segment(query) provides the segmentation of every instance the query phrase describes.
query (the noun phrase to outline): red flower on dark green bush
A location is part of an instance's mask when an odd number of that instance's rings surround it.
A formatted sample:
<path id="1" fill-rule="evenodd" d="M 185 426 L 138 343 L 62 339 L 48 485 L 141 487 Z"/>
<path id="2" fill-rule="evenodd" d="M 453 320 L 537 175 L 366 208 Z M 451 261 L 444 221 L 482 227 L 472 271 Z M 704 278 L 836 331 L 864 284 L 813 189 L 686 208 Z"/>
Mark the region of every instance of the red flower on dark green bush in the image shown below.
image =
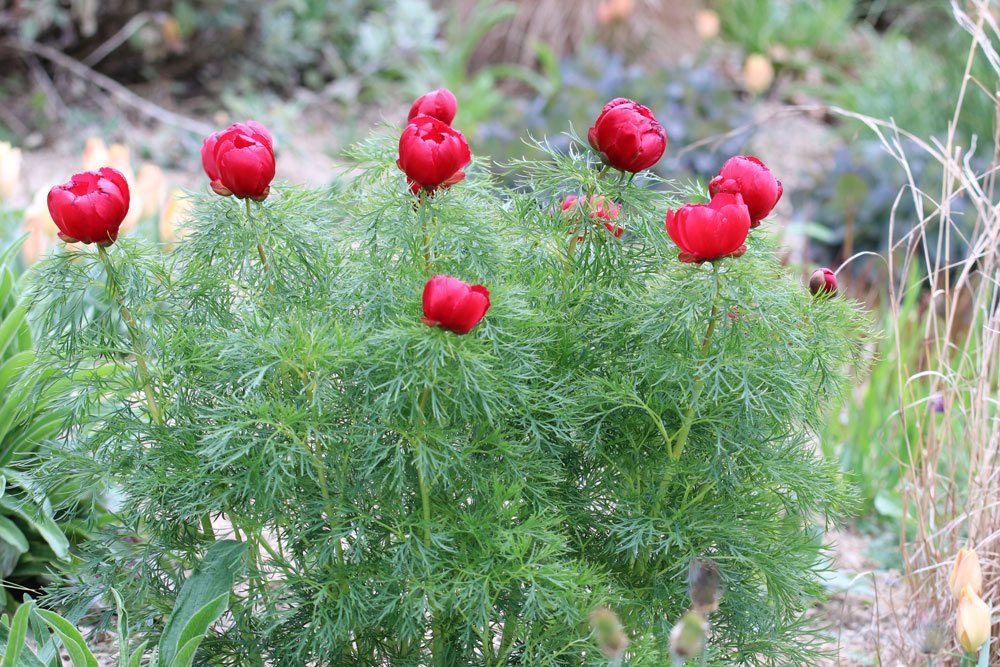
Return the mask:
<path id="1" fill-rule="evenodd" d="M 740 194 L 749 211 L 752 227 L 758 226 L 762 220 L 768 216 L 783 194 L 782 184 L 760 160 L 753 156 L 734 156 L 724 163 L 718 175 L 709 182 L 709 191 L 712 196 L 721 193 Z"/>
<path id="2" fill-rule="evenodd" d="M 836 293 L 838 286 L 836 275 L 831 269 L 823 267 L 814 271 L 809 280 L 809 289 L 813 295 L 826 294 L 832 294 Z"/>
<path id="3" fill-rule="evenodd" d="M 589 130 L 588 137 L 589 143 L 601 156 L 606 163 L 619 170 L 633 173 L 649 168 L 658 161 L 664 152 L 667 144 L 667 139 L 665 131 L 647 107 L 625 98 L 616 98 L 605 105 L 594 126 Z"/>
<path id="4" fill-rule="evenodd" d="M 399 157 L 396 164 L 406 175 L 412 191 L 416 194 L 422 189 L 432 192 L 439 187 L 452 185 L 462 180 L 466 175 L 461 169 L 470 162 L 471 156 L 468 144 L 463 134 L 439 120 L 430 116 L 421 115 L 413 118 L 404 130 L 399 141 Z"/>
<path id="5" fill-rule="evenodd" d="M 66 242 L 80 242 L 88 244 L 110 245 L 116 241 L 119 229 L 129 209 L 130 195 L 127 183 L 123 175 L 115 169 L 106 167 L 96 171 L 91 171 L 75 174 L 69 182 L 54 187 L 49 191 L 47 201 L 49 211 L 59 231 L 57 236 Z"/>
<path id="6" fill-rule="evenodd" d="M 416 116 L 423 115 L 435 118 L 448 125 L 452 123 L 457 111 L 457 101 L 453 93 L 448 88 L 441 88 L 425 94 L 415 100 L 410 109 L 408 116 L 408 121 L 412 121 Z"/>
<path id="7" fill-rule="evenodd" d="M 270 183 L 275 176 L 275 160 L 271 135 L 263 125 L 255 121 L 236 123 L 225 130 L 206 137 L 202 144 L 201 153 L 203 168 L 210 179 L 212 189 L 218 194 L 261 200 L 268 196 Z"/>
<path id="8" fill-rule="evenodd" d="M 620 215 L 621 207 L 613 201 L 608 200 L 603 196 L 582 197 L 574 195 L 568 195 L 560 207 L 564 213 L 571 216 L 570 223 L 574 222 L 577 216 L 573 214 L 578 211 L 585 211 L 592 220 L 603 221 L 604 227 L 617 238 L 625 231 L 615 223 Z"/>
<path id="9" fill-rule="evenodd" d="M 727 257 L 738 257 L 746 251 L 745 243 L 750 227 L 750 215 L 739 194 L 720 193 L 714 196 L 709 204 L 686 204 L 676 211 L 668 210 L 666 217 L 666 229 L 670 237 L 681 250 L 679 258 L 682 262 L 697 263 Z"/>
<path id="10" fill-rule="evenodd" d="M 470 285 L 451 276 L 437 275 L 428 280 L 423 291 L 423 322 L 429 326 L 438 326 L 457 334 L 466 334 L 480 322 L 490 306 L 490 295 L 488 289 L 482 285 Z"/>

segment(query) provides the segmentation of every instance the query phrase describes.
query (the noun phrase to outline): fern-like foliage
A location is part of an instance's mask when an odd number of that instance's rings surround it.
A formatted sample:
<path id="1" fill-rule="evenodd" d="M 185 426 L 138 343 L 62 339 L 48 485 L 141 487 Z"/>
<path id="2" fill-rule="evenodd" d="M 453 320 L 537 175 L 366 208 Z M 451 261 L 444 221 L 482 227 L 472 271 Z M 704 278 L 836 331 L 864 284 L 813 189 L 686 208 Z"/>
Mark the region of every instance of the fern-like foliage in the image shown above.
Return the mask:
<path id="1" fill-rule="evenodd" d="M 224 620 L 202 646 L 202 665 L 607 665 L 586 625 L 587 612 L 602 604 L 617 610 L 631 639 L 629 665 L 665 665 L 670 627 L 688 605 L 686 571 L 693 558 L 714 559 L 726 584 L 709 646 L 709 664 L 812 664 L 817 652 L 802 614 L 821 591 L 818 577 L 825 565 L 820 530 L 850 510 L 852 496 L 833 466 L 819 459 L 812 444 L 818 417 L 849 385 L 841 370 L 856 358 L 868 325 L 856 306 L 840 298 L 814 298 L 781 267 L 764 232 L 754 231 L 746 256 L 700 267 L 680 263 L 663 227 L 665 210 L 697 196 L 697 186 L 603 174 L 583 145 L 543 161 L 512 164 L 520 186 L 506 191 L 476 162 L 464 182 L 419 202 L 396 169 L 393 130 L 385 130 L 351 150 L 359 171 L 330 193 L 278 186 L 262 205 L 197 194 L 187 238 L 169 255 L 126 239 L 109 249 L 110 284 L 94 251 L 60 251 L 42 265 L 34 296 L 43 312 L 45 363 L 68 370 L 109 362 L 131 370 L 127 375 L 83 379 L 74 396 L 76 450 L 52 462 L 53 474 L 115 485 L 123 492 L 119 519 L 83 556 L 78 578 L 52 594 L 53 601 L 84 601 L 120 590 L 135 627 L 159 631 L 190 568 L 224 532 L 248 544 L 247 566 Z M 478 328 L 463 337 L 421 324 L 421 291 L 434 273 L 488 286 L 493 305 Z M 622 204 L 620 239 L 602 228 L 572 230 L 558 206 L 565 195 L 601 194 Z M 119 294 L 135 324 L 130 327 L 111 299 Z M 109 306 L 96 315 L 81 305 L 96 299 Z"/>

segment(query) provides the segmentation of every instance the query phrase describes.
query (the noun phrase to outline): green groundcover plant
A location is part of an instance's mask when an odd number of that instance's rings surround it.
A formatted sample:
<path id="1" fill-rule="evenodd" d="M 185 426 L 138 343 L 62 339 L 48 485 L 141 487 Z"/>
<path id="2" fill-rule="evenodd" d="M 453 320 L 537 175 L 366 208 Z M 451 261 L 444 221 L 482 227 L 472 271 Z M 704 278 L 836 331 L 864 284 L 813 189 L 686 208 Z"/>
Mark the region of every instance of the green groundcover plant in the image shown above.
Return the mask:
<path id="1" fill-rule="evenodd" d="M 634 156 L 602 120 L 589 137 L 599 153 L 578 139 L 562 154 L 538 144 L 546 159 L 511 164 L 518 186 L 506 189 L 475 159 L 463 181 L 469 147 L 449 125 L 418 114 L 403 131 L 387 127 L 350 151 L 357 171 L 332 193 L 270 183 L 275 168 L 270 136 L 257 124 L 238 125 L 205 141 L 212 190 L 242 199 L 195 194 L 188 235 L 169 251 L 93 227 L 91 218 L 115 217 L 126 194 L 110 171 L 79 176 L 55 196 L 54 216 L 66 239 L 97 243 L 69 245 L 41 263 L 34 292 L 46 363 L 77 379 L 70 453 L 49 462 L 51 477 L 121 488 L 118 522 L 80 552 L 78 572 L 50 600 L 81 605 L 118 591 L 135 632 L 156 639 L 194 565 L 220 540 L 246 545 L 227 611 L 201 645 L 197 665 L 662 665 L 699 651 L 708 624 L 705 664 L 815 664 L 821 638 L 803 614 L 821 592 L 823 526 L 848 513 L 853 497 L 834 466 L 819 457 L 812 443 L 825 411 L 850 384 L 842 369 L 856 361 L 868 324 L 855 305 L 821 288 L 815 296 L 781 267 L 765 231 L 753 229 L 740 195 L 726 194 L 729 209 L 683 208 L 671 214 L 676 224 L 690 217 L 682 261 L 663 224 L 668 210 L 703 195 L 698 188 L 609 168 L 615 163 L 640 171 L 666 147 L 656 124 L 616 100 L 604 114 L 631 114 L 624 130 L 639 132 Z M 692 650 L 678 621 L 690 607 L 698 613 Z M 130 372 L 99 375 L 74 372 L 110 362 Z M 93 311 L 82 305 L 101 297 L 114 307 Z M 695 222 L 721 225 L 700 239 Z"/>

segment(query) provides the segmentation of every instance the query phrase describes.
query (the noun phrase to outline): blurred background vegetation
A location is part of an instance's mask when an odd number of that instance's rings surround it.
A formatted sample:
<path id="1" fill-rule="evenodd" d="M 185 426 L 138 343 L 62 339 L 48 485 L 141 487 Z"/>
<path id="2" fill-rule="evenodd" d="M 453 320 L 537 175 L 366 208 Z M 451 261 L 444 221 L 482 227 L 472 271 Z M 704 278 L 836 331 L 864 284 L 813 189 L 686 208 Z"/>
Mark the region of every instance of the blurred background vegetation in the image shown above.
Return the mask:
<path id="1" fill-rule="evenodd" d="M 8 0 L 0 9 L 0 143 L 0 197 L 0 232 L 10 241 L 28 233 L 15 267 L 20 272 L 56 241 L 43 201 L 46 190 L 80 167 L 111 163 L 124 171 L 137 195 L 125 229 L 170 243 L 185 206 L 180 188 L 203 188 L 197 149 L 204 134 L 238 119 L 257 118 L 275 131 L 281 179 L 322 187 L 334 184 L 347 168 L 340 151 L 379 122 L 400 123 L 412 98 L 433 87 L 448 86 L 460 101 L 455 125 L 469 137 L 474 154 L 491 158 L 502 176 L 504 163 L 533 153 L 525 138 L 547 136 L 555 147 L 567 143 L 567 120 L 583 135 L 606 100 L 629 96 L 651 107 L 666 129 L 670 145 L 657 170 L 667 178 L 707 181 L 727 156 L 740 153 L 757 154 L 783 179 L 786 193 L 769 228 L 781 237 L 785 261 L 807 273 L 817 264 L 839 267 L 841 288 L 883 315 L 886 335 L 869 353 L 874 372 L 850 403 L 836 410 L 818 442 L 859 484 L 864 510 L 856 530 L 911 539 L 919 529 L 906 507 L 927 428 L 962 433 L 963 420 L 949 421 L 940 389 L 921 374 L 943 358 L 927 350 L 931 321 L 948 311 L 947 341 L 969 350 L 964 333 L 983 318 L 982 301 L 947 291 L 977 234 L 976 200 L 957 194 L 939 217 L 937 200 L 910 195 L 939 189 L 949 167 L 931 157 L 925 146 L 971 147 L 995 143 L 997 66 L 981 54 L 970 59 L 970 33 L 955 20 L 956 9 L 975 3 L 943 0 L 353 0 L 116 0 Z M 985 173 L 996 155 L 967 151 L 969 174 Z M 947 465 L 953 479 L 969 477 L 970 456 L 958 456 Z M 878 117 L 889 129 L 880 137 L 850 114 Z M 901 563 L 893 544 L 877 554 L 882 565 Z M 995 30 L 978 33 L 995 54 Z M 951 307 L 934 300 L 944 283 Z M 960 398 L 947 398 L 948 411 L 960 409 Z M 989 16 L 1000 21 L 996 1 Z"/>
<path id="2" fill-rule="evenodd" d="M 32 165 L 79 154 L 90 135 L 126 145 L 132 156 L 182 174 L 195 174 L 199 132 L 251 115 L 269 123 L 290 155 L 285 177 L 319 186 L 330 180 L 339 150 L 382 118 L 395 122 L 410 99 L 432 87 L 449 86 L 462 103 L 459 121 L 477 153 L 503 163 L 527 152 L 524 135 L 559 134 L 567 119 L 584 131 L 604 100 L 623 94 L 649 105 L 666 126 L 671 146 L 659 171 L 676 178 L 706 178 L 727 155 L 742 151 L 758 152 L 784 176 L 788 193 L 783 216 L 797 260 L 829 263 L 863 250 L 885 250 L 887 220 L 897 192 L 899 171 L 874 138 L 830 111 L 829 104 L 893 121 L 920 137 L 944 136 L 969 50 L 946 0 L 606 0 L 495 2 L 476 0 L 272 0 L 258 4 L 232 0 L 118 0 L 15 0 L 0 11 L 0 54 L 6 66 L 0 84 L 0 138 L 28 152 L 21 201 L 48 183 L 51 170 Z M 973 89 L 959 120 L 961 138 L 993 136 L 994 105 L 989 96 Z M 988 81 L 988 64 L 976 61 L 975 68 Z"/>

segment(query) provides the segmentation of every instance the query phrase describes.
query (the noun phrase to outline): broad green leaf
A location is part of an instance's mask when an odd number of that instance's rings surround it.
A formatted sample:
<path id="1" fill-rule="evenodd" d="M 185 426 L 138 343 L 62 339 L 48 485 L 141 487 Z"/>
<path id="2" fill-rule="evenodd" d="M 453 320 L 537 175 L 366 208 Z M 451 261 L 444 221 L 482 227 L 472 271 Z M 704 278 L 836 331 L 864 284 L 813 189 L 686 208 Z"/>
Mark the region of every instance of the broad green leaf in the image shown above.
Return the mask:
<path id="1" fill-rule="evenodd" d="M 25 322 L 27 314 L 27 307 L 22 304 L 18 304 L 10 311 L 0 324 L 0 355 L 4 354 L 12 341 L 14 341 L 19 331 Z"/>
<path id="2" fill-rule="evenodd" d="M 180 640 L 180 647 L 172 663 L 172 667 L 190 667 L 193 663 L 197 649 L 203 640 L 209 628 L 226 610 L 228 606 L 229 593 L 220 596 L 215 600 L 202 608 L 186 625 L 184 634 Z"/>
<path id="3" fill-rule="evenodd" d="M 69 655 L 73 667 L 99 667 L 96 659 L 87 646 L 84 638 L 76 628 L 68 621 L 57 614 L 48 610 L 37 609 L 36 613 L 56 632 L 62 641 L 65 649 Z"/>
<path id="4" fill-rule="evenodd" d="M 24 647 L 28 624 L 29 616 L 33 603 L 29 602 L 25 602 L 18 609 L 11 622 L 7 644 L 7 650 L 3 657 L 0 667 L 19 667 L 20 664 L 19 659 Z"/>
<path id="5" fill-rule="evenodd" d="M 182 585 L 172 612 L 159 642 L 159 658 L 163 664 L 173 666 L 182 648 L 196 635 L 203 637 L 211 625 L 225 611 L 224 606 L 212 619 L 210 611 L 218 610 L 218 599 L 223 596 L 228 597 L 232 589 L 237 572 L 242 568 L 245 544 L 231 540 L 223 540 L 215 543 L 210 547 L 196 570 Z"/>
<path id="6" fill-rule="evenodd" d="M 59 559 L 64 560 L 68 558 L 70 544 L 65 535 L 53 519 L 29 502 L 12 499 L 9 495 L 0 497 L 0 506 L 15 513 L 27 521 L 45 540 Z"/>
<path id="7" fill-rule="evenodd" d="M 114 598 L 117 618 L 117 640 L 119 652 L 118 661 L 119 667 L 127 667 L 131 661 L 128 639 L 129 637 L 129 625 L 127 611 L 123 600 L 120 594 L 115 588 L 111 588 L 110 592 Z"/>
<path id="8" fill-rule="evenodd" d="M 0 366 L 0 393 L 5 395 L 10 384 L 26 367 L 34 361 L 35 357 L 35 353 L 29 350 L 27 351 L 19 352 L 3 362 Z"/>
<path id="9" fill-rule="evenodd" d="M 0 515 L 0 539 L 7 543 L 23 554 L 29 550 L 29 545 L 27 539 L 23 533 L 14 522 L 5 516 Z"/>
<path id="10" fill-rule="evenodd" d="M 990 647 L 991 643 L 988 638 L 987 640 L 982 646 L 979 654 L 977 663 L 977 667 L 988 667 L 989 663 L 990 651 Z"/>
<path id="11" fill-rule="evenodd" d="M 148 644 L 148 640 L 142 642 L 136 647 L 135 651 L 132 655 L 127 664 L 121 667 L 141 667 L 141 662 Z M 149 665 L 153 666 L 152 661 Z"/>
<path id="12" fill-rule="evenodd" d="M 13 257 L 30 235 L 30 233 L 26 233 L 11 243 L 0 255 L 0 266 L 7 266 Z"/>

